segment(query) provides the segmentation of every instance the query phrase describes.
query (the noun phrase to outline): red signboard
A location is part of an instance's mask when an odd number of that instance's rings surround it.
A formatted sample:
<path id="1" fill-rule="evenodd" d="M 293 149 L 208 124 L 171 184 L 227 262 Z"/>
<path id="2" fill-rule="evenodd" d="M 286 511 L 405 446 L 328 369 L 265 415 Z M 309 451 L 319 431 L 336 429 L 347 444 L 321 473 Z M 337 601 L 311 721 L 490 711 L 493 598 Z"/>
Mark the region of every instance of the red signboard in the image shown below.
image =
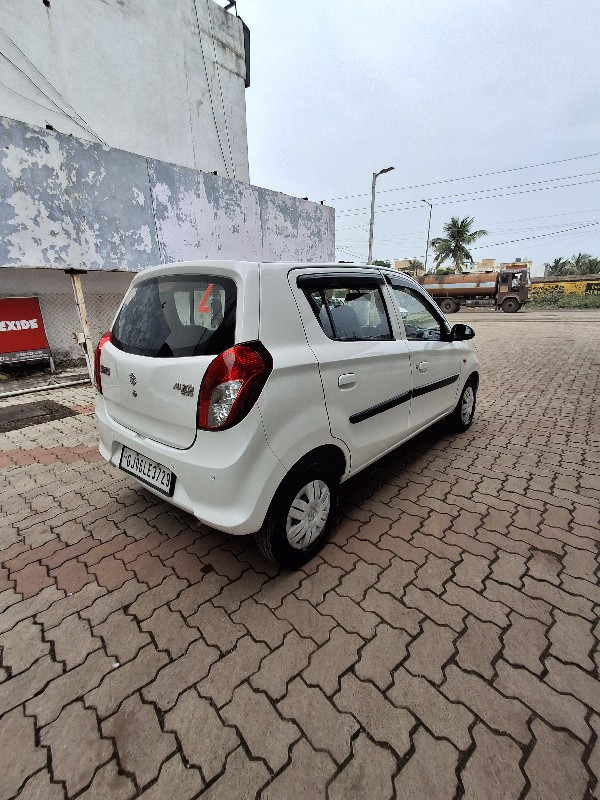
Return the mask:
<path id="1" fill-rule="evenodd" d="M 39 299 L 34 297 L 26 298 L 0 298 L 0 363 L 14 362 L 46 358 L 50 358 L 50 352 L 39 303 Z"/>

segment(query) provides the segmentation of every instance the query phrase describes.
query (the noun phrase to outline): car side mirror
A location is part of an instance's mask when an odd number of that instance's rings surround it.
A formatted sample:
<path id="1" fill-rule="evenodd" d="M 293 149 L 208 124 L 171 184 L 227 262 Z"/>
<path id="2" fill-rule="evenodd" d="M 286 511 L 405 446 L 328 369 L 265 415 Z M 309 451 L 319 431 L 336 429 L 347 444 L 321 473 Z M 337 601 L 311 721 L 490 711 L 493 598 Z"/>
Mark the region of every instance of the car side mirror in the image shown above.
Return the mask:
<path id="1" fill-rule="evenodd" d="M 470 326 L 463 324 L 455 324 L 451 330 L 450 337 L 451 341 L 462 341 L 471 339 L 475 336 L 475 332 Z"/>

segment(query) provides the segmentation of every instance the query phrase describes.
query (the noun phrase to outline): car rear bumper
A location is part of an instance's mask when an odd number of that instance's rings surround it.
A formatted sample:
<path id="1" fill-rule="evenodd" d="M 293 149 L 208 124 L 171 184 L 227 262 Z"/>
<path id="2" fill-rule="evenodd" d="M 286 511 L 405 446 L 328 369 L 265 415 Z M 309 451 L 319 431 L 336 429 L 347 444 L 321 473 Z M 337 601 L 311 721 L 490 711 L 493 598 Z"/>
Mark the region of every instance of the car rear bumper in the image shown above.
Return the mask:
<path id="1" fill-rule="evenodd" d="M 100 453 L 110 463 L 118 469 L 123 445 L 172 470 L 176 477 L 173 496 L 168 497 L 139 480 L 140 485 L 161 498 L 190 513 L 209 526 L 231 534 L 246 534 L 255 532 L 261 527 L 272 498 L 286 471 L 267 444 L 259 409 L 255 406 L 245 419 L 232 428 L 224 431 L 199 431 L 192 446 L 185 450 L 177 449 L 142 436 L 116 422 L 107 413 L 103 397 L 99 395 L 95 404 L 100 436 Z"/>

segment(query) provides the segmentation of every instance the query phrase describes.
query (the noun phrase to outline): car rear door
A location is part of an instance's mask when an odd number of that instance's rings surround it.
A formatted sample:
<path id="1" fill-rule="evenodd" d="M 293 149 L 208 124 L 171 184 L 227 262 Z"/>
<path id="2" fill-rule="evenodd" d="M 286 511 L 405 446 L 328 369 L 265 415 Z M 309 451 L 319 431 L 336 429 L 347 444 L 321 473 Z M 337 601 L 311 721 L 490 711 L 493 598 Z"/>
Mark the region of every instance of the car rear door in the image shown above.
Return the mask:
<path id="1" fill-rule="evenodd" d="M 290 284 L 297 300 L 309 344 L 319 364 L 331 434 L 346 444 L 351 454 L 351 471 L 359 469 L 394 447 L 407 437 L 411 388 L 410 354 L 406 342 L 402 341 L 394 316 L 386 306 L 383 277 L 376 269 L 344 270 L 333 268 L 329 270 L 291 270 Z"/>
<path id="2" fill-rule="evenodd" d="M 110 341 L 102 347 L 101 358 L 102 388 L 106 411 L 110 418 L 140 435 L 180 449 L 190 448 L 196 438 L 198 393 L 204 373 L 216 355 L 234 344 L 236 332 L 236 310 L 241 278 L 232 271 L 210 269 L 201 265 L 197 269 L 181 267 L 183 274 L 164 273 L 136 279 L 125 298 L 113 326 Z M 254 339 L 257 327 L 257 320 L 254 327 Z"/>
<path id="3" fill-rule="evenodd" d="M 386 279 L 396 304 L 396 311 L 405 329 L 407 347 L 410 353 L 412 384 L 412 396 L 410 404 L 410 427 L 413 432 L 421 429 L 452 410 L 457 403 L 461 369 L 461 347 L 449 339 L 449 326 L 438 308 L 424 292 L 411 281 L 403 276 L 386 274 Z"/>

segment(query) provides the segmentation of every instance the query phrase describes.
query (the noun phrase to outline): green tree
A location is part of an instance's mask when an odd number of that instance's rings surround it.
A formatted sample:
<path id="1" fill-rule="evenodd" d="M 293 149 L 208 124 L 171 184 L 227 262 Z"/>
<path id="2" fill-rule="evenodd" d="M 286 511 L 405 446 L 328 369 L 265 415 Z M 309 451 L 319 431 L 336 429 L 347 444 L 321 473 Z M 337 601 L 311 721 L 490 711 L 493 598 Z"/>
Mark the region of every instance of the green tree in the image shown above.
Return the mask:
<path id="1" fill-rule="evenodd" d="M 437 268 L 447 261 L 452 261 L 457 272 L 461 273 L 465 265 L 474 261 L 468 247 L 481 237 L 487 235 L 487 231 L 482 229 L 475 231 L 470 230 L 475 218 L 465 217 L 461 219 L 457 217 L 452 217 L 449 223 L 445 224 L 443 229 L 446 236 L 435 238 L 430 243 L 436 254 L 434 260 Z"/>
<path id="2" fill-rule="evenodd" d="M 422 261 L 416 258 L 411 258 L 408 263 L 408 269 L 416 274 L 424 270 L 424 265 Z"/>
<path id="3" fill-rule="evenodd" d="M 572 265 L 570 261 L 561 257 L 555 258 L 553 262 L 543 265 L 546 267 L 548 276 L 557 277 L 572 274 Z"/>
<path id="4" fill-rule="evenodd" d="M 570 261 L 573 268 L 573 273 L 579 275 L 589 274 L 589 265 L 592 258 L 591 254 L 579 252 L 577 255 L 573 255 Z"/>
<path id="5" fill-rule="evenodd" d="M 588 274 L 600 274 L 600 258 L 590 257 L 588 261 L 588 265 L 587 266 L 588 270 Z"/>
<path id="6" fill-rule="evenodd" d="M 392 263 L 388 260 L 374 260 L 371 265 L 377 266 L 390 268 Z"/>

